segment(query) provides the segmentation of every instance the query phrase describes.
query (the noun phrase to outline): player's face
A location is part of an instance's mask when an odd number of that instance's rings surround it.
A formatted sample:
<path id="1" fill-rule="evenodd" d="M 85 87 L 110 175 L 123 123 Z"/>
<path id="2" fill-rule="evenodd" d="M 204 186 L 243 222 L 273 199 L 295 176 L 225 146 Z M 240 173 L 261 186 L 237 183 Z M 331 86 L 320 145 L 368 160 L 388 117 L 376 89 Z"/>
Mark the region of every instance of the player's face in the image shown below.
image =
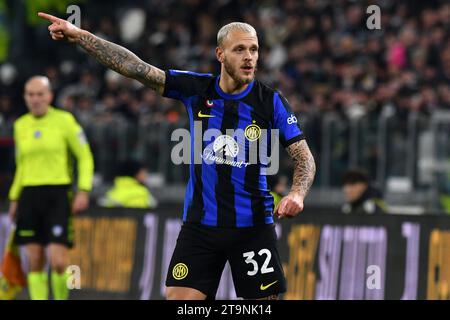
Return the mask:
<path id="1" fill-rule="evenodd" d="M 52 98 L 52 94 L 48 86 L 43 82 L 39 80 L 35 79 L 30 81 L 26 84 L 25 89 L 24 96 L 25 102 L 29 110 L 34 116 L 39 117 L 45 115 L 48 109 L 48 107 L 51 102 Z"/>
<path id="2" fill-rule="evenodd" d="M 359 199 L 362 195 L 366 189 L 368 187 L 366 183 L 359 182 L 357 183 L 349 183 L 345 185 L 343 189 L 345 196 L 347 202 L 353 202 Z"/>
<path id="3" fill-rule="evenodd" d="M 222 45 L 222 48 L 219 48 L 219 60 L 223 63 L 226 73 L 239 85 L 249 84 L 254 78 L 257 67 L 258 55 L 258 37 L 254 34 L 238 30 L 234 30 L 228 34 Z"/>

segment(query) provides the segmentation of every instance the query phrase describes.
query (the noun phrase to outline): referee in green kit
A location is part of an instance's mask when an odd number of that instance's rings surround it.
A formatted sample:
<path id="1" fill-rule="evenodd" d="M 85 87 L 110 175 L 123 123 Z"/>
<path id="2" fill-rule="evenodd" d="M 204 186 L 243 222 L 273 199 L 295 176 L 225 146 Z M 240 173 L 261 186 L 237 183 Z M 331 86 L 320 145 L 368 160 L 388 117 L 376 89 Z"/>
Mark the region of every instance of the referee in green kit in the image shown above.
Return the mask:
<path id="1" fill-rule="evenodd" d="M 14 125 L 14 136 L 16 151 L 16 170 L 14 180 L 9 193 L 10 204 L 9 215 L 17 224 L 15 238 L 16 244 L 25 245 L 29 263 L 28 286 L 31 299 L 47 300 L 49 295 L 48 274 L 44 269 L 45 263 L 45 248 L 48 247 L 51 270 L 51 282 L 53 298 L 60 300 L 68 299 L 67 276 L 66 271 L 69 261 L 69 249 L 73 244 L 73 232 L 72 215 L 86 209 L 89 203 L 89 192 L 92 188 L 93 168 L 93 157 L 84 133 L 72 114 L 50 106 L 53 96 L 48 78 L 41 76 L 34 76 L 25 83 L 24 98 L 29 112 L 17 119 Z M 77 159 L 78 187 L 74 198 L 71 197 L 72 171 L 72 154 Z"/>

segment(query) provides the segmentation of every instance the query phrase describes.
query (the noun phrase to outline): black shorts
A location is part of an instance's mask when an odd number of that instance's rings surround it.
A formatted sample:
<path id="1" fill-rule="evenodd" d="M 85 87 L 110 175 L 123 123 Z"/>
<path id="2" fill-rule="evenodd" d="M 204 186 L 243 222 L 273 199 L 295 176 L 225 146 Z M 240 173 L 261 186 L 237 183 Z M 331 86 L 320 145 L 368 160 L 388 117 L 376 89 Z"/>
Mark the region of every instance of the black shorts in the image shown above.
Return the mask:
<path id="1" fill-rule="evenodd" d="M 215 298 L 218 287 L 224 267 L 227 261 L 230 265 L 237 296 L 246 299 L 257 299 L 286 292 L 286 283 L 282 266 L 276 245 L 277 239 L 274 225 L 267 225 L 244 228 L 218 228 L 198 224 L 184 223 L 181 229 L 170 264 L 166 280 L 166 287 L 188 287 L 196 289 L 207 295 L 208 298 Z"/>
<path id="2" fill-rule="evenodd" d="M 51 243 L 65 244 L 68 248 L 73 246 L 73 221 L 71 211 L 71 194 L 70 187 L 65 185 L 24 187 L 18 202 L 17 220 L 17 224 L 15 236 L 15 242 L 20 245 L 31 243 L 36 243 L 44 245 Z"/>

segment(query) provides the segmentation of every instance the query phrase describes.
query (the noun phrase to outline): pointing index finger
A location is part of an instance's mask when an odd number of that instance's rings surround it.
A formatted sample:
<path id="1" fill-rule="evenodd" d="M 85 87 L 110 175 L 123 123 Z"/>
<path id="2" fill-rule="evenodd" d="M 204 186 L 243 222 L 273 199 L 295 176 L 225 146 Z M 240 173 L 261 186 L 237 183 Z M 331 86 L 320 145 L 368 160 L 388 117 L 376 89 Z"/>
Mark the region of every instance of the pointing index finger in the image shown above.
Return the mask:
<path id="1" fill-rule="evenodd" d="M 47 20 L 53 23 L 58 22 L 60 19 L 52 15 L 41 12 L 40 13 L 39 11 L 38 16 Z"/>

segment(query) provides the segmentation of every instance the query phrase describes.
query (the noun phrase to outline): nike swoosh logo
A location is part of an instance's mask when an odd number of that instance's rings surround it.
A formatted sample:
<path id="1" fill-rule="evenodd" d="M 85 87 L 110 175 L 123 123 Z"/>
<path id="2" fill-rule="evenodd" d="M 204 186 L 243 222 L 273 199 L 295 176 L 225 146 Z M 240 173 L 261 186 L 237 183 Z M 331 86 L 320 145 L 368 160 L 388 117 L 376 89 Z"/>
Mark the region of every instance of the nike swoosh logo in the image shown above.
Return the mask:
<path id="1" fill-rule="evenodd" d="M 216 117 L 213 115 L 202 114 L 200 110 L 198 113 L 198 117 L 202 118 L 203 117 L 207 118 Z"/>
<path id="2" fill-rule="evenodd" d="M 265 286 L 262 284 L 261 283 L 260 290 L 263 291 L 267 289 L 274 284 L 278 282 L 278 280 L 275 281 Z"/>

